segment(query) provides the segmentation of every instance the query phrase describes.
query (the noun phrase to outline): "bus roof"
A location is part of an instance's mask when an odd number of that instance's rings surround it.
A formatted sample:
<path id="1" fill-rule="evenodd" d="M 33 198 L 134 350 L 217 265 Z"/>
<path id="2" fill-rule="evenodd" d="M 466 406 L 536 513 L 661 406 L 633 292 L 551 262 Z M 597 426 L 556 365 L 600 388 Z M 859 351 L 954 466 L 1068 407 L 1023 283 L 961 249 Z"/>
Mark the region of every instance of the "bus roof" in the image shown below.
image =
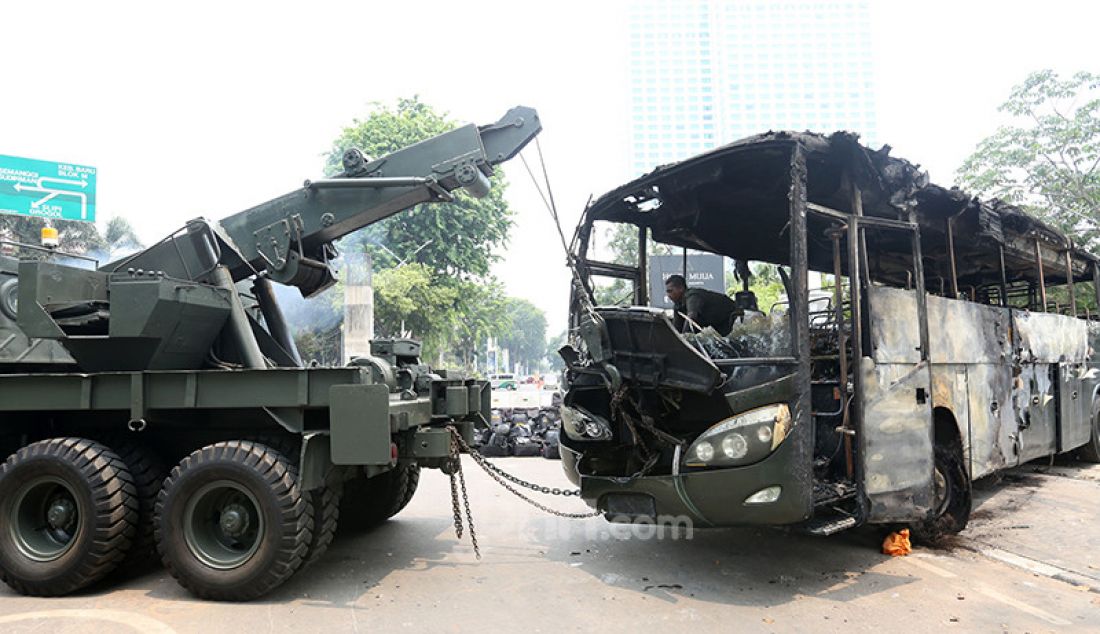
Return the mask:
<path id="1" fill-rule="evenodd" d="M 593 221 L 602 220 L 648 226 L 655 241 L 747 259 L 788 265 L 789 240 L 787 228 L 793 150 L 799 148 L 805 158 L 807 201 L 850 215 L 852 207 L 849 182 L 859 187 L 864 215 L 907 221 L 912 210 L 920 227 L 922 248 L 929 285 L 947 265 L 947 220 L 952 219 L 959 286 L 978 286 L 1000 280 L 1000 247 L 1004 249 L 1005 271 L 1009 283 L 1037 278 L 1036 243 L 1042 255 L 1046 284 L 1062 284 L 1067 280 L 1066 253 L 1076 281 L 1092 279 L 1093 267 L 1100 259 L 1075 245 L 1070 237 L 1058 229 L 1001 200 L 982 201 L 962 191 L 932 184 L 918 165 L 889 155 L 889 145 L 875 151 L 860 144 L 856 133 L 839 132 L 829 135 L 806 132 L 771 132 L 749 137 L 676 163 L 664 165 L 601 196 L 587 208 L 577 235 L 585 243 Z M 810 268 L 831 271 L 831 248 L 823 233 L 831 223 L 813 216 L 808 220 Z M 876 240 L 872 252 L 907 251 L 906 241 Z M 873 263 L 886 278 L 892 273 L 889 256 Z"/>

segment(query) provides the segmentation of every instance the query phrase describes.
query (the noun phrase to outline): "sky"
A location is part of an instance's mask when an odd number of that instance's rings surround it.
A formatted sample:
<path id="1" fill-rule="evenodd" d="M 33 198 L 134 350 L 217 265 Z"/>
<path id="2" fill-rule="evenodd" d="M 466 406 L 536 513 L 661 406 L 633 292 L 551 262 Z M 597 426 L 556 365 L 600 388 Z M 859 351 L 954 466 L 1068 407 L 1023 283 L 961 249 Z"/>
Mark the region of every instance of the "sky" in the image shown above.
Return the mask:
<path id="1" fill-rule="evenodd" d="M 196 216 L 218 219 L 287 192 L 321 173 L 324 154 L 342 128 L 368 113 L 372 104 L 415 94 L 460 122 L 491 123 L 517 103 L 538 108 L 544 129 L 540 138 L 553 191 L 568 238 L 587 200 L 630 179 L 627 157 L 626 41 L 624 0 L 576 2 L 308 2 L 55 2 L 5 2 L 0 47 L 0 153 L 95 166 L 98 180 L 97 214 L 103 222 L 116 213 L 132 221 L 144 242 L 154 242 Z M 1099 2 L 932 1 L 916 2 L 873 2 L 880 140 L 893 146 L 893 154 L 923 165 L 935 182 L 950 186 L 956 167 L 1000 122 L 996 108 L 1029 72 L 1040 69 L 1100 71 Z M 503 166 L 510 184 L 507 197 L 517 214 L 512 236 L 494 271 L 510 294 L 528 299 L 547 312 L 551 336 L 566 327 L 569 276 L 554 226 L 520 161 Z M 538 166 L 531 147 L 525 155 Z"/>

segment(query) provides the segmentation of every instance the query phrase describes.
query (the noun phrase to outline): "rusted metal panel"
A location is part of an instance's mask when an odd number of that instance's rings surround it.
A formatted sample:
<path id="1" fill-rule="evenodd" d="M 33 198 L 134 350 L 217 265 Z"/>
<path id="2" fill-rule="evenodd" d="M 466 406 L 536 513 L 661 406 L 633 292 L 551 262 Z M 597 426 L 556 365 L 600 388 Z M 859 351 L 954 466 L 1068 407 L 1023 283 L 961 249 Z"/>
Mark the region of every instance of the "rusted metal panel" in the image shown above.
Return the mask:
<path id="1" fill-rule="evenodd" d="M 861 449 L 863 456 L 865 492 L 870 503 L 869 519 L 876 522 L 905 521 L 925 517 L 932 505 L 933 454 L 929 373 L 926 363 L 911 364 L 903 363 L 878 364 L 865 356 L 861 361 L 863 427 L 861 437 Z M 921 390 L 926 396 L 920 399 Z"/>
<path id="2" fill-rule="evenodd" d="M 930 332 L 930 358 L 933 364 L 948 363 L 1006 363 L 1010 354 L 1008 310 L 1002 308 L 935 296 L 927 296 Z M 875 287 L 870 290 L 870 301 L 874 315 L 871 331 L 875 360 L 879 363 L 916 363 L 919 359 L 919 338 L 916 323 L 917 310 L 916 291 L 884 287 Z"/>
<path id="3" fill-rule="evenodd" d="M 1052 454 L 1055 450 L 1057 414 L 1055 371 L 1056 366 L 1046 363 L 1023 363 L 1013 388 L 1013 400 L 1019 433 L 1020 458 L 1021 462 Z"/>
<path id="4" fill-rule="evenodd" d="M 1012 401 L 1012 368 L 1006 364 L 972 364 L 967 366 L 967 382 L 970 441 L 971 477 L 977 479 L 1000 469 L 1018 464 L 1016 445 L 1017 426 Z"/>
<path id="5" fill-rule="evenodd" d="M 1021 362 L 1051 363 L 1066 362 L 1085 363 L 1089 356 L 1089 327 L 1087 322 L 1073 317 L 1049 313 L 1041 313 L 1013 310 L 1013 326 L 1016 332 L 1017 354 Z"/>

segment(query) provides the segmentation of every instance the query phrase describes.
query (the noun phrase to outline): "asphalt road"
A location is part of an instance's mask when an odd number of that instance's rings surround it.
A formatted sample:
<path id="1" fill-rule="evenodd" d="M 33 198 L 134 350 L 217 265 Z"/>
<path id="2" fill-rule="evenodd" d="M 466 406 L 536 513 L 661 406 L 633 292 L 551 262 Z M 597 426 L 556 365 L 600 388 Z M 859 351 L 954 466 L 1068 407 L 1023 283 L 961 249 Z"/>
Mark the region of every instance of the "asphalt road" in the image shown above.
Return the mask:
<path id="1" fill-rule="evenodd" d="M 1013 470 L 1002 481 L 981 482 L 972 526 L 950 550 L 917 550 L 909 557 L 891 558 L 879 554 L 882 531 L 866 528 L 828 538 L 816 538 L 766 529 L 698 530 L 688 539 L 656 538 L 652 530 L 616 531 L 601 519 L 567 520 L 547 516 L 512 497 L 467 462 L 470 497 L 483 558 L 477 561 L 468 540 L 455 539 L 447 478 L 438 472 L 425 473 L 417 496 L 401 515 L 369 533 L 340 535 L 325 558 L 264 599 L 243 605 L 194 601 L 161 569 L 127 579 L 112 579 L 82 595 L 56 599 L 25 598 L 0 588 L 0 632 L 169 632 L 236 633 L 330 631 L 654 631 L 653 627 L 697 631 L 983 631 L 1100 631 L 1100 550 L 1095 523 L 1100 517 L 1100 468 L 1066 463 L 1050 468 L 1032 465 Z M 498 460 L 521 477 L 564 486 L 558 463 L 536 458 Z M 555 499 L 555 508 L 584 510 L 576 499 Z"/>

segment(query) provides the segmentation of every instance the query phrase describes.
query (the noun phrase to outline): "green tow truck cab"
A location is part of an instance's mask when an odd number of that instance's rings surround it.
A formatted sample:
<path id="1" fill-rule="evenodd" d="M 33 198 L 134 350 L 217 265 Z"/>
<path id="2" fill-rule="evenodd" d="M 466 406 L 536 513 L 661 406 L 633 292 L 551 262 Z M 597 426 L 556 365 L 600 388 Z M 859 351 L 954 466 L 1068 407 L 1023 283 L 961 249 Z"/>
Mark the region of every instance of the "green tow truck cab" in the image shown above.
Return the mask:
<path id="1" fill-rule="evenodd" d="M 116 262 L 90 268 L 63 254 L 30 246 L 21 258 L 0 254 L 0 449 L 7 458 L 0 467 L 0 577 L 18 593 L 62 596 L 100 580 L 119 566 L 159 557 L 179 583 L 200 598 L 243 601 L 261 596 L 322 555 L 333 537 L 338 519 L 365 527 L 400 512 L 415 492 L 421 468 L 453 469 L 452 430 L 470 438 L 474 422 L 490 418 L 489 383 L 422 365 L 419 342 L 405 339 L 373 341 L 370 354 L 344 367 L 317 367 L 303 363 L 273 291 L 274 282 L 295 287 L 308 298 L 335 284 L 335 239 L 421 203 L 452 201 L 458 189 L 477 197 L 487 194 L 493 167 L 513 157 L 542 129 L 535 110 L 517 106 L 492 125 L 467 125 L 374 160 L 353 149 L 343 156 L 344 171 L 217 222 L 198 218 L 149 248 Z"/>

